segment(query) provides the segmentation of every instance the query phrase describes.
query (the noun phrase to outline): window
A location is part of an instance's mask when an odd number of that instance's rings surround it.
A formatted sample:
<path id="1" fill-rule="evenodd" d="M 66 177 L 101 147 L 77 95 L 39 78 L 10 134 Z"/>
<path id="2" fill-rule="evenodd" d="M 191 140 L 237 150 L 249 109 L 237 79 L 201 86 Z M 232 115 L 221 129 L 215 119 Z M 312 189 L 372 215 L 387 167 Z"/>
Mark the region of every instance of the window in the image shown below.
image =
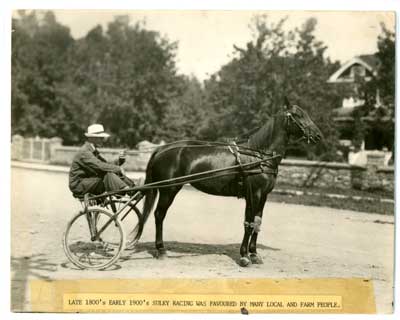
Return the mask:
<path id="1" fill-rule="evenodd" d="M 352 68 L 352 75 L 354 78 L 357 77 L 365 77 L 366 75 L 366 70 L 363 66 L 359 65 L 354 65 Z"/>

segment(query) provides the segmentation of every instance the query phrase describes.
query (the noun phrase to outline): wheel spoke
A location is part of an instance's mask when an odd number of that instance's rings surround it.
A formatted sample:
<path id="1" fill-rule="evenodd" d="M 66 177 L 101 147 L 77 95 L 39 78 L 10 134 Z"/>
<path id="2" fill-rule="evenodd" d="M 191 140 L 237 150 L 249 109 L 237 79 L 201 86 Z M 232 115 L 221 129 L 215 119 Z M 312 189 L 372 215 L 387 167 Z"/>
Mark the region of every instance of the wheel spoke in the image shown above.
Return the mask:
<path id="1" fill-rule="evenodd" d="M 125 241 L 124 232 L 122 226 L 117 219 L 108 225 L 97 240 L 92 241 L 91 233 L 95 235 L 113 216 L 112 212 L 103 209 L 95 208 L 89 209 L 88 213 L 82 213 L 75 216 L 68 226 L 63 239 L 63 243 L 65 252 L 70 261 L 81 268 L 103 269 L 113 264 L 119 257 L 125 245 Z M 88 229 L 92 226 L 92 232 L 85 231 L 84 229 Z"/>

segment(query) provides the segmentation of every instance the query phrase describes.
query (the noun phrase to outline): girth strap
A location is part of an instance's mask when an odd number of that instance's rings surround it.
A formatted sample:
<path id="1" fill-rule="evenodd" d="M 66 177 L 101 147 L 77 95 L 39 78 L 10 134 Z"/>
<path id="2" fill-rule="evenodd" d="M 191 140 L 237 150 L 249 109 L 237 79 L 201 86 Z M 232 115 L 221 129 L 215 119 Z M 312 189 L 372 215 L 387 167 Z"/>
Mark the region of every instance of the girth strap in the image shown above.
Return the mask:
<path id="1" fill-rule="evenodd" d="M 259 158 L 259 155 L 248 154 L 247 150 L 240 150 L 238 145 L 234 141 L 232 145 L 228 145 L 228 148 L 234 156 L 236 160 L 236 164 L 238 164 L 241 174 L 246 176 L 255 174 L 259 174 L 263 173 L 272 174 L 276 176 L 278 173 L 278 166 L 275 159 L 271 159 L 271 161 L 264 161 L 260 163 L 257 167 L 249 168 L 244 169 L 240 156 L 243 154 L 250 156 Z M 272 157 L 276 157 L 276 153 L 271 151 Z"/>
<path id="2" fill-rule="evenodd" d="M 242 163 L 240 157 L 240 153 L 238 145 L 234 142 L 233 143 L 234 148 L 233 149 L 231 145 L 228 145 L 228 147 L 231 153 L 235 156 L 237 164 L 241 165 L 240 166 L 240 169 L 243 170 L 242 165 Z"/>
<path id="3" fill-rule="evenodd" d="M 248 191 L 247 179 L 248 175 L 247 171 L 245 170 L 244 170 L 240 156 L 240 152 L 239 147 L 235 142 L 233 142 L 233 146 L 229 145 L 228 147 L 231 153 L 235 156 L 236 162 L 239 166 L 240 175 L 237 181 L 237 196 L 239 199 L 242 195 L 246 195 Z"/>

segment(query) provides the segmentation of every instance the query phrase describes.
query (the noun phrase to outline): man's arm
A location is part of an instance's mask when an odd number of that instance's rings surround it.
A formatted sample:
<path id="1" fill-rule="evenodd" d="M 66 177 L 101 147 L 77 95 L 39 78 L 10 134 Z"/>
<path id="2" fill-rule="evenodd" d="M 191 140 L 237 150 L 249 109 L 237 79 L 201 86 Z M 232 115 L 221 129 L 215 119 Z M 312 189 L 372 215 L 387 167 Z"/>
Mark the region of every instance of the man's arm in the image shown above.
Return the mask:
<path id="1" fill-rule="evenodd" d="M 119 153 L 119 157 L 115 160 L 112 163 L 118 166 L 122 166 L 125 163 L 126 159 L 126 151 L 124 150 Z M 97 158 L 104 162 L 108 162 L 105 158 L 100 155 L 102 154 L 97 154 Z"/>
<path id="2" fill-rule="evenodd" d="M 94 170 L 102 172 L 112 172 L 117 173 L 121 172 L 121 168 L 119 166 L 109 163 L 101 161 L 90 152 L 83 152 L 80 159 L 83 164 L 89 167 Z"/>

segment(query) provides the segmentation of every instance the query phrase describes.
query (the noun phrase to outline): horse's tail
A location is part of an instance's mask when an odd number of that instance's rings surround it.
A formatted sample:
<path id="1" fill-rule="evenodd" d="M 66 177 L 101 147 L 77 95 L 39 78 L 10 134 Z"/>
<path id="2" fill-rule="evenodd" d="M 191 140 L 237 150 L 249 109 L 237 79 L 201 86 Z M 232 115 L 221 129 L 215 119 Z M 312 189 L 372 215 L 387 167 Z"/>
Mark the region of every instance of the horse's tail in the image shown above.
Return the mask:
<path id="1" fill-rule="evenodd" d="M 146 222 L 149 216 L 152 211 L 157 199 L 158 189 L 154 188 L 155 189 L 151 188 L 144 191 L 145 197 L 142 215 L 138 225 L 135 228 L 133 232 L 137 233 L 133 241 L 136 242 L 140 237 L 143 231 Z M 153 182 L 152 171 L 153 161 L 157 151 L 155 151 L 152 155 L 147 165 L 146 171 L 146 175 L 145 184 Z"/>

